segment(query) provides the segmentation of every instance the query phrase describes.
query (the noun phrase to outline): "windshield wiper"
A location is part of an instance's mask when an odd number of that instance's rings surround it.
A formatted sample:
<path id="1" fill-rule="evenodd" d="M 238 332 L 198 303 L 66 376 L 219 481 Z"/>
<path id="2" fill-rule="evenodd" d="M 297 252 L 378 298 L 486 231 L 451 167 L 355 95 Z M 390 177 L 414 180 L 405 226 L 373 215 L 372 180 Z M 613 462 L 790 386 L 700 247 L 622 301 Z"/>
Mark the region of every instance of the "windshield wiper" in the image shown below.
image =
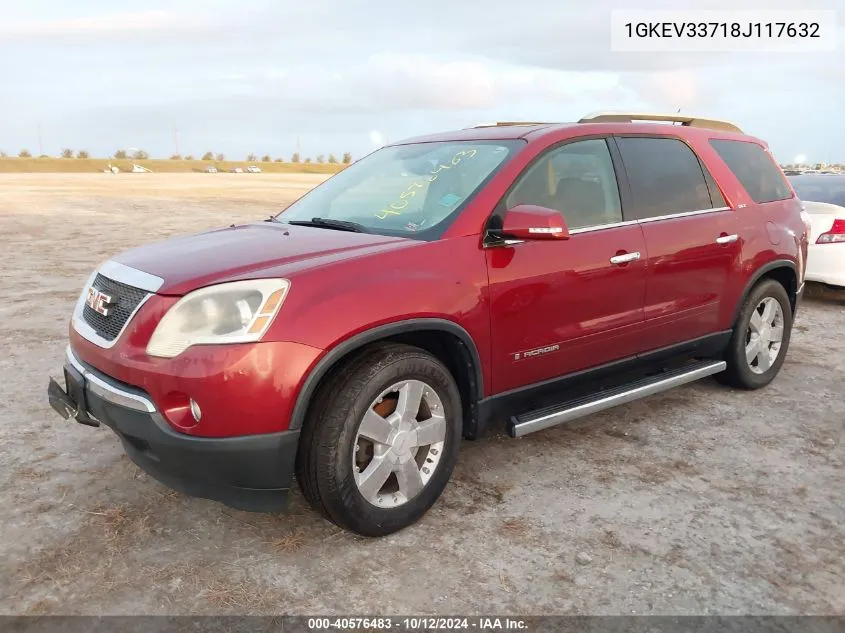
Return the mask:
<path id="1" fill-rule="evenodd" d="M 330 219 L 326 218 L 315 217 L 310 220 L 290 220 L 286 222 L 292 225 L 309 226 L 339 230 L 363 233 L 369 232 L 366 227 L 358 223 L 350 221 Z"/>

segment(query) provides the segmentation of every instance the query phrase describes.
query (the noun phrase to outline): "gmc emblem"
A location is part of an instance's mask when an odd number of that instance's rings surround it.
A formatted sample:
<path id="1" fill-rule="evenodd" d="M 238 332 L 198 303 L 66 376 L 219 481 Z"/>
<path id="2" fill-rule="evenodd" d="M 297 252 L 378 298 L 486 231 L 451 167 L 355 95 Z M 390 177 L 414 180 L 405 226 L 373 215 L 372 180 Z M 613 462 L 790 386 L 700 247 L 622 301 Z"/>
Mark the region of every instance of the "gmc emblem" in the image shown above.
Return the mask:
<path id="1" fill-rule="evenodd" d="M 93 287 L 89 287 L 86 299 L 86 304 L 92 309 L 103 316 L 107 316 L 110 312 L 109 305 L 110 307 L 113 301 L 112 297 L 98 290 L 92 286 Z"/>

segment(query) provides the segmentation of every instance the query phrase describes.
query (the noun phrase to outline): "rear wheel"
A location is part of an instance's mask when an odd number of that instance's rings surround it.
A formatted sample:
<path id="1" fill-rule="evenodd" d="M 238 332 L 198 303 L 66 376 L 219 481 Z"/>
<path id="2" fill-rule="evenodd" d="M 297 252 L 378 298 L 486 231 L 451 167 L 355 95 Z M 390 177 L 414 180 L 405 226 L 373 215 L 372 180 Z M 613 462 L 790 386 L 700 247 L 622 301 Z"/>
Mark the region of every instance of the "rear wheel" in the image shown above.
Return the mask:
<path id="1" fill-rule="evenodd" d="M 297 463 L 297 477 L 309 502 L 325 516 L 340 526 L 366 536 L 382 536 L 399 530 L 418 520 L 434 503 L 446 485 L 456 462 L 462 427 L 460 396 L 454 380 L 447 368 L 427 352 L 410 346 L 390 344 L 366 352 L 334 375 L 319 391 L 303 432 Z"/>
<path id="2" fill-rule="evenodd" d="M 756 286 L 749 294 L 737 320 L 726 355 L 727 369 L 720 377 L 726 383 L 739 388 L 756 389 L 769 384 L 778 373 L 785 359 L 790 339 L 792 323 L 792 310 L 789 298 L 783 286 L 775 280 L 765 280 Z"/>

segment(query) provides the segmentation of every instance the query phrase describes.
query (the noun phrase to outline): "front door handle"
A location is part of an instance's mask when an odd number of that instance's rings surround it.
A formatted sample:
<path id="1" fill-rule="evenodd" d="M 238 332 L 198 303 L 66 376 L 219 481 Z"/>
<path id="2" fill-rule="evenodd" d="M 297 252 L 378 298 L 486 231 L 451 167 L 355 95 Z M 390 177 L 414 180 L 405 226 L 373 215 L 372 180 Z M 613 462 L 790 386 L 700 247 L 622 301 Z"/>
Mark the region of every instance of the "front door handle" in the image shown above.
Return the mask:
<path id="1" fill-rule="evenodd" d="M 716 239 L 716 243 L 720 245 L 725 245 L 737 241 L 739 235 L 735 234 L 730 235 L 722 235 Z"/>
<path id="2" fill-rule="evenodd" d="M 640 259 L 640 252 L 630 252 L 632 253 L 627 253 L 616 255 L 610 258 L 610 263 L 615 265 L 619 265 L 638 260 Z"/>

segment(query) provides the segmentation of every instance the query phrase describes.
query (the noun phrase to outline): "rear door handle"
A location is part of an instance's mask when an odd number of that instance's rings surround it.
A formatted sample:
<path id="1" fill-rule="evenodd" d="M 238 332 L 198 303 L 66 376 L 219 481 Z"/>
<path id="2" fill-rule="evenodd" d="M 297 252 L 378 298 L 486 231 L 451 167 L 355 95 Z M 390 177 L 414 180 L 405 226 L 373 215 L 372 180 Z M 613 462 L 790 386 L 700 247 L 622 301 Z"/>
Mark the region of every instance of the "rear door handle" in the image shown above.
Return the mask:
<path id="1" fill-rule="evenodd" d="M 640 259 L 640 252 L 632 252 L 613 256 L 610 259 L 610 263 L 615 265 L 619 265 L 638 260 Z"/>
<path id="2" fill-rule="evenodd" d="M 739 235 L 735 234 L 730 235 L 722 235 L 716 239 L 716 243 L 722 245 L 731 243 L 737 241 Z"/>

